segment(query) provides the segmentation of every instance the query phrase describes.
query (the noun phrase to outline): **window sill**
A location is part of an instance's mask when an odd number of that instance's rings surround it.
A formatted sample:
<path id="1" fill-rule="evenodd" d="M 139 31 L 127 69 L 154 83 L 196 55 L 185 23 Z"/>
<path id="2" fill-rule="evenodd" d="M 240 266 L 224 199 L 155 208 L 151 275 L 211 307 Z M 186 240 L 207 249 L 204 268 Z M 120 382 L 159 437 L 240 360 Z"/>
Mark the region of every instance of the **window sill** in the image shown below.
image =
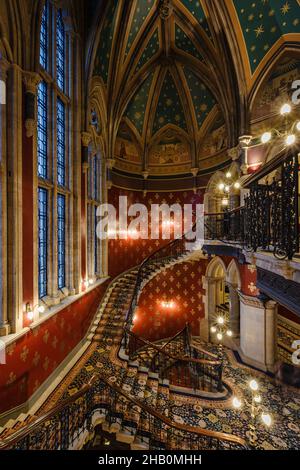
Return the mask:
<path id="1" fill-rule="evenodd" d="M 39 319 L 35 321 L 28 327 L 23 328 L 21 331 L 1 337 L 0 338 L 0 343 L 4 343 L 6 347 L 12 343 L 18 340 L 27 333 L 32 330 L 33 330 L 49 319 L 77 301 L 93 290 L 106 282 L 111 277 L 105 277 L 96 281 L 92 286 L 88 287 L 85 291 L 78 294 L 66 297 L 57 305 L 48 308 L 45 313 L 41 314 Z"/>

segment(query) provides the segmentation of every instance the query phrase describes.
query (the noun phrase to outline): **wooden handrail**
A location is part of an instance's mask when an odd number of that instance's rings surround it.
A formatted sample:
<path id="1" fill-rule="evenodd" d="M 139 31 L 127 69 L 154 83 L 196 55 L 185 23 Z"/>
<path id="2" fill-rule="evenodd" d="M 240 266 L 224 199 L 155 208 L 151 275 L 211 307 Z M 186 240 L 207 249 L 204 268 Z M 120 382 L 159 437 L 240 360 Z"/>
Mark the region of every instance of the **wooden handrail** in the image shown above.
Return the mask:
<path id="1" fill-rule="evenodd" d="M 134 337 L 145 344 L 145 345 L 154 349 L 160 353 L 161 353 L 173 360 L 189 363 L 191 362 L 195 364 L 209 365 L 213 365 L 218 366 L 222 364 L 222 361 L 218 360 L 211 360 L 211 361 L 204 359 L 197 359 L 191 358 L 184 356 L 175 356 L 170 353 L 166 351 L 164 351 L 155 344 L 145 339 L 141 338 L 133 332 L 125 327 L 124 328 L 125 332 Z"/>
<path id="2" fill-rule="evenodd" d="M 65 400 L 61 403 L 53 408 L 43 416 L 27 426 L 15 432 L 13 435 L 6 438 L 0 442 L 0 450 L 9 449 L 21 439 L 25 437 L 44 423 L 48 421 L 58 413 L 63 410 L 69 405 L 75 403 L 80 398 L 99 380 L 103 382 L 119 394 L 126 398 L 130 402 L 140 408 L 144 411 L 155 417 L 168 426 L 174 429 L 194 434 L 199 436 L 203 436 L 240 445 L 247 448 L 247 444 L 245 440 L 231 434 L 222 433 L 217 431 L 212 431 L 181 424 L 175 423 L 147 405 L 133 397 L 128 395 L 122 388 L 111 382 L 107 379 L 98 375 L 94 375 L 87 384 L 83 386 L 80 390 L 70 397 Z"/>

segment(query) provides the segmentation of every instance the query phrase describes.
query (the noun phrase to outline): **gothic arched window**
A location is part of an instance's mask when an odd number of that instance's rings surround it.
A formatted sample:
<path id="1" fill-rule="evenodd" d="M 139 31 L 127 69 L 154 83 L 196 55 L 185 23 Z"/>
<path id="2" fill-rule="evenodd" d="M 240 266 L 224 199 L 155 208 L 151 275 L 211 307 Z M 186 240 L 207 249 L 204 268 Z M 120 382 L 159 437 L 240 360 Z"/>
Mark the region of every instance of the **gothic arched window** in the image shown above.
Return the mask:
<path id="1" fill-rule="evenodd" d="M 61 298 L 67 295 L 73 284 L 70 274 L 69 264 L 72 256 L 71 208 L 73 193 L 72 160 L 71 152 L 72 118 L 72 85 L 66 72 L 68 62 L 68 69 L 72 71 L 72 42 L 65 29 L 63 12 L 54 5 L 51 1 L 47 0 L 44 6 L 41 22 L 40 35 L 40 73 L 42 80 L 38 85 L 37 106 L 37 161 L 38 195 L 38 260 L 39 298 L 48 297 L 51 305 L 51 299 Z"/>

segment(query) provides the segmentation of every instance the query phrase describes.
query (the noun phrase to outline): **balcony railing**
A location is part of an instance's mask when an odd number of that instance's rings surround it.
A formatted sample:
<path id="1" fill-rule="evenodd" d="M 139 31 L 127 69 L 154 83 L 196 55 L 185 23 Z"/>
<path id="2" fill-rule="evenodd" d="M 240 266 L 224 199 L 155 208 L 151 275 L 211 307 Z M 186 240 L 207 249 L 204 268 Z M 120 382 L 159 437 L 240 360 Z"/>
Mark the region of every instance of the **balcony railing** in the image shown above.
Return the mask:
<path id="1" fill-rule="evenodd" d="M 299 252 L 299 167 L 298 154 L 291 155 L 268 167 L 250 179 L 247 185 L 250 194 L 245 198 L 245 205 L 231 211 L 226 210 L 222 213 L 206 214 L 205 219 L 205 240 L 218 240 L 228 243 L 232 243 L 240 245 L 248 251 L 266 250 L 274 253 L 275 257 L 279 259 L 292 259 L 295 254 Z M 268 175 L 274 175 L 271 183 L 265 182 Z"/>

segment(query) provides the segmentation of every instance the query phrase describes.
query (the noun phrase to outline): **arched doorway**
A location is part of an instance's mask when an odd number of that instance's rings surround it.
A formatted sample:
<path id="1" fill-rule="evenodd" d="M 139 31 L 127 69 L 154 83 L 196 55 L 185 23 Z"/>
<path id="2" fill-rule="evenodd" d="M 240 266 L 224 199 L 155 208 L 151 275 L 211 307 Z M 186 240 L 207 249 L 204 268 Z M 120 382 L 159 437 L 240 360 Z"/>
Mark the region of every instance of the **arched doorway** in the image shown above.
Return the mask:
<path id="1" fill-rule="evenodd" d="M 238 293 L 241 288 L 241 281 L 240 272 L 236 261 L 233 259 L 230 263 L 227 269 L 226 281 L 226 285 L 228 289 L 229 293 L 229 322 L 230 328 L 233 334 L 233 338 L 237 341 L 239 341 L 240 333 L 240 306 L 239 295 Z"/>
<path id="2" fill-rule="evenodd" d="M 222 306 L 226 309 L 226 305 L 229 305 L 229 293 L 226 287 L 226 267 L 222 259 L 218 257 L 214 257 L 209 264 L 206 271 L 206 274 L 203 279 L 204 288 L 206 289 L 205 304 L 205 319 L 200 326 L 200 334 L 201 338 L 207 341 L 214 340 L 210 336 L 210 328 L 216 317 L 218 307 Z"/>

